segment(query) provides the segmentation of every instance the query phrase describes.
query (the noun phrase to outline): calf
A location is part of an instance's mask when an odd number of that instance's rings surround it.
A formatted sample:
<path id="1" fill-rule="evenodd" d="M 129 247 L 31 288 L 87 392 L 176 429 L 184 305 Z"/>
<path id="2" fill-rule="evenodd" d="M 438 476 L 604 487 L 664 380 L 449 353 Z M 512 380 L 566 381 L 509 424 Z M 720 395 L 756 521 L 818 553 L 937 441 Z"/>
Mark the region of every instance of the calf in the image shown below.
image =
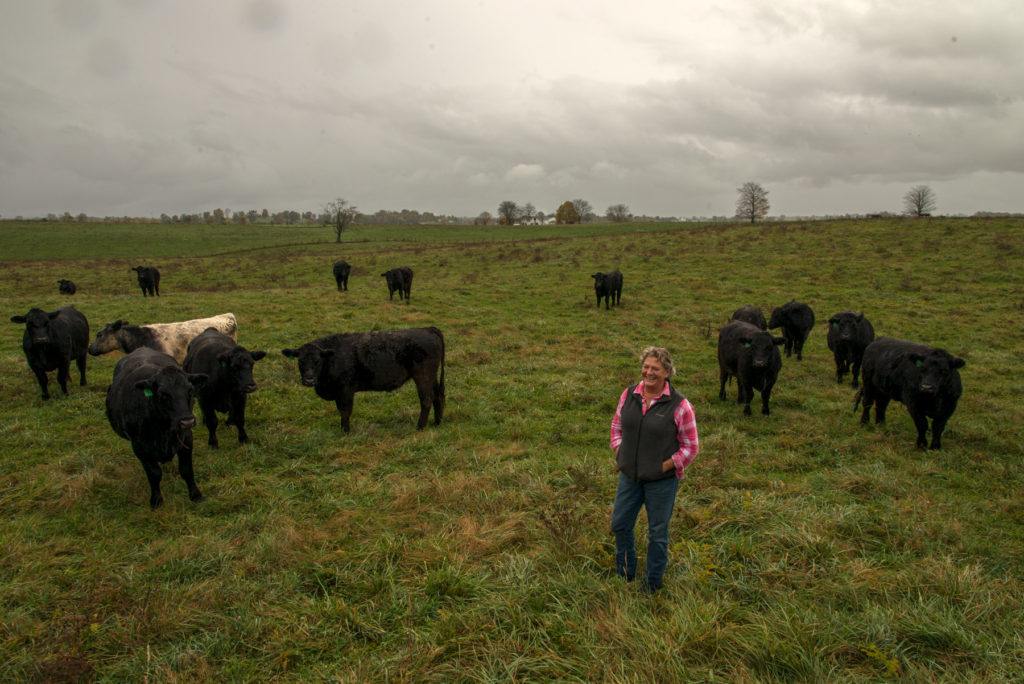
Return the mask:
<path id="1" fill-rule="evenodd" d="M 858 314 L 851 311 L 842 311 L 829 318 L 827 337 L 828 348 L 833 352 L 836 369 L 837 382 L 842 383 L 844 374 L 848 372 L 852 373 L 852 387 L 857 388 L 864 350 L 874 339 L 875 333 L 872 325 L 864 316 L 862 312 Z"/>
<path id="2" fill-rule="evenodd" d="M 160 274 L 157 268 L 145 266 L 136 266 L 131 269 L 137 273 L 138 283 L 144 296 L 159 296 L 159 288 Z"/>
<path id="3" fill-rule="evenodd" d="M 63 295 L 73 295 L 76 293 L 77 289 L 76 285 L 70 280 L 65 279 L 61 279 L 57 281 L 59 286 L 59 293 Z"/>
<path id="4" fill-rule="evenodd" d="M 413 272 L 411 268 L 404 266 L 389 270 L 381 274 L 386 280 L 389 293 L 389 300 L 393 300 L 393 294 L 397 291 L 400 297 L 400 301 L 404 297 L 408 303 L 411 293 L 411 287 L 413 276 Z"/>
<path id="5" fill-rule="evenodd" d="M 623 275 L 618 269 L 605 273 L 599 272 L 592 275 L 597 301 L 598 308 L 603 297 L 606 305 L 606 310 L 610 310 L 609 302 L 618 306 L 620 300 L 623 284 Z"/>
<path id="6" fill-rule="evenodd" d="M 139 326 L 131 325 L 125 320 L 117 320 L 104 326 L 88 348 L 89 354 L 96 356 L 118 350 L 128 353 L 142 347 L 149 347 L 170 355 L 179 363 L 184 360 L 188 345 L 193 339 L 207 328 L 212 327 L 235 339 L 237 334 L 237 321 L 231 312 L 211 317 L 172 323 L 158 323 Z"/>
<path id="7" fill-rule="evenodd" d="M 45 312 L 37 308 L 32 308 L 24 315 L 11 316 L 12 323 L 25 324 L 23 336 L 23 349 L 30 368 L 36 376 L 42 392 L 42 399 L 49 400 L 47 371 L 57 370 L 57 381 L 63 393 L 68 395 L 67 382 L 69 377 L 71 360 L 75 359 L 80 375 L 80 385 L 86 385 L 86 348 L 89 336 L 89 326 L 86 317 L 70 305 L 51 312 Z"/>
<path id="8" fill-rule="evenodd" d="M 796 352 L 798 361 L 802 359 L 802 349 L 809 333 L 813 327 L 815 318 L 812 310 L 808 305 L 791 300 L 790 302 L 774 309 L 768 324 L 768 329 L 782 328 L 782 333 L 785 340 L 785 355 L 790 358 L 792 351 Z"/>
<path id="9" fill-rule="evenodd" d="M 185 372 L 206 375 L 208 379 L 197 391 L 198 400 L 209 435 L 208 443 L 213 449 L 219 446 L 216 434 L 218 424 L 217 411 L 228 414 L 226 424 L 237 427 L 239 444 L 249 442 L 245 427 L 245 413 L 248 394 L 258 389 L 253 377 L 253 365 L 267 355 L 265 351 L 249 351 L 237 344 L 233 338 L 210 327 L 190 341 L 182 367 Z"/>
<path id="10" fill-rule="evenodd" d="M 394 391 L 411 378 L 416 385 L 421 409 L 417 429 L 425 428 L 432 404 L 435 424 L 440 424 L 445 402 L 445 343 L 441 331 L 434 327 L 384 331 L 335 334 L 320 338 L 295 349 L 284 349 L 282 353 L 288 358 L 297 359 L 302 385 L 314 387 L 316 394 L 323 399 L 335 401 L 344 431 L 349 432 L 354 394 L 358 391 Z M 436 379 L 440 367 L 440 380 Z"/>
<path id="11" fill-rule="evenodd" d="M 201 387 L 206 380 L 206 375 L 185 373 L 170 356 L 148 348 L 140 348 L 119 360 L 114 369 L 113 380 L 107 392 L 106 403 L 107 418 L 116 434 L 130 441 L 133 452 L 142 464 L 151 488 L 150 505 L 154 510 L 164 502 L 159 486 L 162 476 L 161 463 L 169 462 L 177 455 L 179 473 L 187 485 L 190 501 L 197 502 L 204 499 L 194 480 L 192 457 L 193 447 L 192 428 L 196 422 L 192 409 L 194 401 L 194 388 Z"/>
<path id="12" fill-rule="evenodd" d="M 761 310 L 757 307 L 750 305 L 745 305 L 735 311 L 730 318 L 730 322 L 735 320 L 747 322 L 757 327 L 763 331 L 768 331 L 768 324 Z"/>
<path id="13" fill-rule="evenodd" d="M 781 356 L 776 346 L 786 343 L 784 338 L 776 337 L 745 321 L 732 321 L 720 330 L 718 345 L 718 357 L 720 369 L 720 399 L 726 399 L 725 384 L 732 375 L 736 377 L 738 388 L 737 402 L 744 405 L 743 414 L 751 415 L 750 405 L 754 389 L 760 391 L 762 399 L 762 414 L 770 415 L 769 400 L 781 366 Z"/>
<path id="14" fill-rule="evenodd" d="M 338 260 L 333 266 L 333 272 L 337 285 L 338 291 L 347 290 L 347 284 L 351 269 L 351 267 L 345 260 Z"/>
<path id="15" fill-rule="evenodd" d="M 854 410 L 863 399 L 862 425 L 868 423 L 871 405 L 875 406 L 876 424 L 884 424 L 887 405 L 893 398 L 906 406 L 917 430 L 916 447 L 923 449 L 928 448 L 926 437 L 929 417 L 933 418 L 931 449 L 941 449 L 941 436 L 948 421 L 954 412 L 963 390 L 958 370 L 966 365 L 964 360 L 953 356 L 943 349 L 887 337 L 879 337 L 866 347 L 863 357 L 863 386 L 857 394 Z"/>

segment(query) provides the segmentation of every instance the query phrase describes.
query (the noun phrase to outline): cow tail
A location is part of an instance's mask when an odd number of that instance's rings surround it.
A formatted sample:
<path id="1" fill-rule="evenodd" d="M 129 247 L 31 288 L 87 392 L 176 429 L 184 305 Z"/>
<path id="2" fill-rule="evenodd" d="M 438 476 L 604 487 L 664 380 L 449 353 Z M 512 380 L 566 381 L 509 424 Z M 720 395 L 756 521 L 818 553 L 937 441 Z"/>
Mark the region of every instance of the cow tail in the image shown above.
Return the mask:
<path id="1" fill-rule="evenodd" d="M 856 412 L 861 402 L 863 395 L 863 386 L 857 392 L 855 396 L 855 404 L 852 411 Z"/>
<path id="2" fill-rule="evenodd" d="M 445 404 L 445 358 L 446 352 L 444 335 L 437 327 L 432 327 L 433 332 L 437 334 L 441 342 L 442 349 L 441 362 L 441 370 L 440 379 L 437 390 L 442 408 Z"/>

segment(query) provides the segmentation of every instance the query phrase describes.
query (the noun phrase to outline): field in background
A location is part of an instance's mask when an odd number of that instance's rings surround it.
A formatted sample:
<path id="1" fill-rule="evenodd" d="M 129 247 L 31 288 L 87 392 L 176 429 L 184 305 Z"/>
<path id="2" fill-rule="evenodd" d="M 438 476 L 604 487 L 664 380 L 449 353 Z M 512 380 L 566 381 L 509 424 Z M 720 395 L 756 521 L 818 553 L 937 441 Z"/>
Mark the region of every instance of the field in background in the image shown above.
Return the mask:
<path id="1" fill-rule="evenodd" d="M 196 428 L 196 478 L 208 500 L 193 506 L 173 467 L 164 477 L 164 508 L 151 513 L 142 467 L 105 421 L 103 403 L 116 358 L 89 359 L 89 385 L 44 403 L 20 349 L 22 325 L 0 328 L 0 613 L 0 677 L 6 680 L 83 676 L 106 680 L 450 680 L 825 681 L 1013 678 L 1024 667 L 1022 474 L 1024 423 L 1018 382 L 1024 297 L 1024 220 L 932 219 L 742 225 L 640 224 L 524 228 L 356 227 L 336 245 L 328 228 L 0 224 L 0 299 L 8 316 L 72 303 L 88 317 L 93 333 L 108 321 L 163 322 L 233 311 L 239 321 L 239 344 L 272 352 L 254 371 L 261 388 L 249 402 L 250 445 L 238 446 L 232 428 L 221 427 L 219 451 L 207 448 L 205 427 Z M 677 498 L 665 591 L 652 599 L 613 578 L 608 519 L 616 480 L 607 429 L 620 390 L 638 375 L 638 352 L 651 343 L 669 347 L 680 372 L 674 383 L 695 404 L 702 448 Z M 823 322 L 842 309 L 864 310 L 878 333 L 938 345 L 965 359 L 965 394 L 937 453 L 914 450 L 914 428 L 902 405 L 892 406 L 886 427 L 860 427 L 849 385 L 837 386 Z M 447 406 L 444 424 L 416 432 L 416 390 L 357 394 L 350 435 L 341 432 L 334 406 L 299 385 L 296 366 L 278 353 L 325 333 L 437 325 L 447 336 Z M 785 358 L 769 416 L 742 416 L 731 384 L 728 401 L 718 401 L 716 330 L 743 303 L 770 309 L 793 298 L 809 303 L 819 318 L 800 362 Z M 596 308 L 590 273 L 618 267 L 625 275 L 621 307 Z M 415 269 L 411 303 L 389 302 L 381 272 L 403 264 Z M 163 297 L 144 300 L 129 267 L 158 265 Z M 330 268 L 337 257 L 353 264 L 349 293 L 336 293 Z M 64 276 L 81 287 L 75 297 L 58 296 L 56 280 Z"/>

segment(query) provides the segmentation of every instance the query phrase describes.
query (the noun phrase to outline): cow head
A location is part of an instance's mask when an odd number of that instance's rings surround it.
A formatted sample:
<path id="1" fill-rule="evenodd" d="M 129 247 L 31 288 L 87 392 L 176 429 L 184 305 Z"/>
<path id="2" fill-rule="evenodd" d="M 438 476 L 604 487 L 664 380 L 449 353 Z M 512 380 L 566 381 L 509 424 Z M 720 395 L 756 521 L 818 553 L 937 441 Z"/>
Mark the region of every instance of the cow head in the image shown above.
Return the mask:
<path id="1" fill-rule="evenodd" d="M 760 332 L 754 334 L 741 336 L 739 341 L 750 356 L 752 365 L 758 368 L 770 367 L 778 352 L 773 347 L 786 343 L 784 337 L 775 337 L 766 332 Z"/>
<path id="2" fill-rule="evenodd" d="M 266 357 L 266 351 L 255 351 L 251 352 L 240 346 L 235 346 L 234 348 L 218 355 L 217 360 L 220 365 L 226 372 L 233 389 L 246 393 L 250 393 L 256 390 L 257 386 L 252 374 L 254 363 Z"/>
<path id="3" fill-rule="evenodd" d="M 164 417 L 174 430 L 180 432 L 191 428 L 197 423 L 192 411 L 194 400 L 194 389 L 203 385 L 209 377 L 204 374 L 189 374 L 176 367 L 165 367 L 151 377 L 135 383 L 135 388 L 142 392 L 144 402 L 151 406 L 154 412 Z"/>
<path id="4" fill-rule="evenodd" d="M 595 281 L 595 289 L 600 289 L 604 287 L 606 276 L 606 274 L 602 272 L 599 272 L 591 275 L 591 276 Z"/>
<path id="5" fill-rule="evenodd" d="M 312 343 L 308 343 L 297 349 L 282 349 L 282 354 L 288 358 L 298 361 L 299 370 L 302 384 L 306 386 L 314 386 L 321 373 L 325 361 L 333 355 L 333 350 L 322 348 Z"/>
<path id="6" fill-rule="evenodd" d="M 33 346 L 50 344 L 51 337 L 50 321 L 54 319 L 59 315 L 59 311 L 45 312 L 37 308 L 32 308 L 24 315 L 12 316 L 10 320 L 17 324 L 26 324 L 25 338 Z"/>
<path id="7" fill-rule="evenodd" d="M 855 314 L 852 312 L 847 311 L 836 314 L 829 319 L 829 333 L 835 339 L 843 341 L 852 341 L 857 339 L 857 335 L 860 323 L 863 321 L 863 313 Z"/>
<path id="8" fill-rule="evenodd" d="M 116 334 L 123 326 L 128 325 L 128 322 L 120 319 L 110 323 L 106 324 L 97 334 L 95 338 L 89 346 L 87 351 L 91 355 L 96 356 L 114 351 L 120 348 L 120 343 Z"/>
<path id="9" fill-rule="evenodd" d="M 956 370 L 965 366 L 965 360 L 953 356 L 944 350 L 940 349 L 932 349 L 925 353 L 912 353 L 907 357 L 918 370 L 918 391 L 929 394 L 934 394 L 946 387 Z"/>

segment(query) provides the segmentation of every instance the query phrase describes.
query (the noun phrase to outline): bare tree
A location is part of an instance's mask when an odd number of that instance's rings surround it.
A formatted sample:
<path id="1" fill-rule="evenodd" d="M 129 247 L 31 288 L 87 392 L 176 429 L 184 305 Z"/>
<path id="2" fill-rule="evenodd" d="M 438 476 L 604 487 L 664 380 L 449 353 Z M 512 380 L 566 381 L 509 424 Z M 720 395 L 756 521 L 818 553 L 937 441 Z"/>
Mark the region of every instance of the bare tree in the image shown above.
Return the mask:
<path id="1" fill-rule="evenodd" d="M 474 221 L 474 225 L 481 225 L 485 226 L 489 224 L 492 219 L 492 215 L 487 211 L 483 211 Z"/>
<path id="2" fill-rule="evenodd" d="M 537 216 L 537 211 L 534 205 L 528 202 L 521 208 L 520 217 L 521 222 L 525 224 L 529 223 L 533 223 Z"/>
<path id="3" fill-rule="evenodd" d="M 918 217 L 925 216 L 930 216 L 936 207 L 936 196 L 930 187 L 926 185 L 917 185 L 910 189 L 903 197 L 904 209 L 905 214 Z"/>
<path id="4" fill-rule="evenodd" d="M 351 205 L 344 199 L 339 198 L 324 205 L 324 210 L 333 226 L 336 234 L 336 242 L 340 243 L 343 230 L 353 222 L 358 214 L 358 211 L 355 206 Z"/>
<path id="5" fill-rule="evenodd" d="M 594 213 L 591 203 L 586 199 L 576 199 L 572 200 L 572 204 L 579 218 L 579 223 L 582 223 L 593 217 Z"/>
<path id="6" fill-rule="evenodd" d="M 755 182 L 747 182 L 741 187 L 737 189 L 738 195 L 736 206 L 736 214 L 738 218 L 747 219 L 752 223 L 766 215 L 770 207 L 767 197 L 768 193 L 761 185 Z"/>
<path id="7" fill-rule="evenodd" d="M 616 204 L 608 207 L 606 214 L 607 219 L 612 222 L 626 222 L 631 216 L 628 206 L 624 204 Z"/>
<path id="8" fill-rule="evenodd" d="M 516 202 L 509 200 L 501 202 L 498 208 L 498 215 L 500 219 L 503 219 L 506 225 L 514 225 L 519 217 L 520 211 Z"/>

